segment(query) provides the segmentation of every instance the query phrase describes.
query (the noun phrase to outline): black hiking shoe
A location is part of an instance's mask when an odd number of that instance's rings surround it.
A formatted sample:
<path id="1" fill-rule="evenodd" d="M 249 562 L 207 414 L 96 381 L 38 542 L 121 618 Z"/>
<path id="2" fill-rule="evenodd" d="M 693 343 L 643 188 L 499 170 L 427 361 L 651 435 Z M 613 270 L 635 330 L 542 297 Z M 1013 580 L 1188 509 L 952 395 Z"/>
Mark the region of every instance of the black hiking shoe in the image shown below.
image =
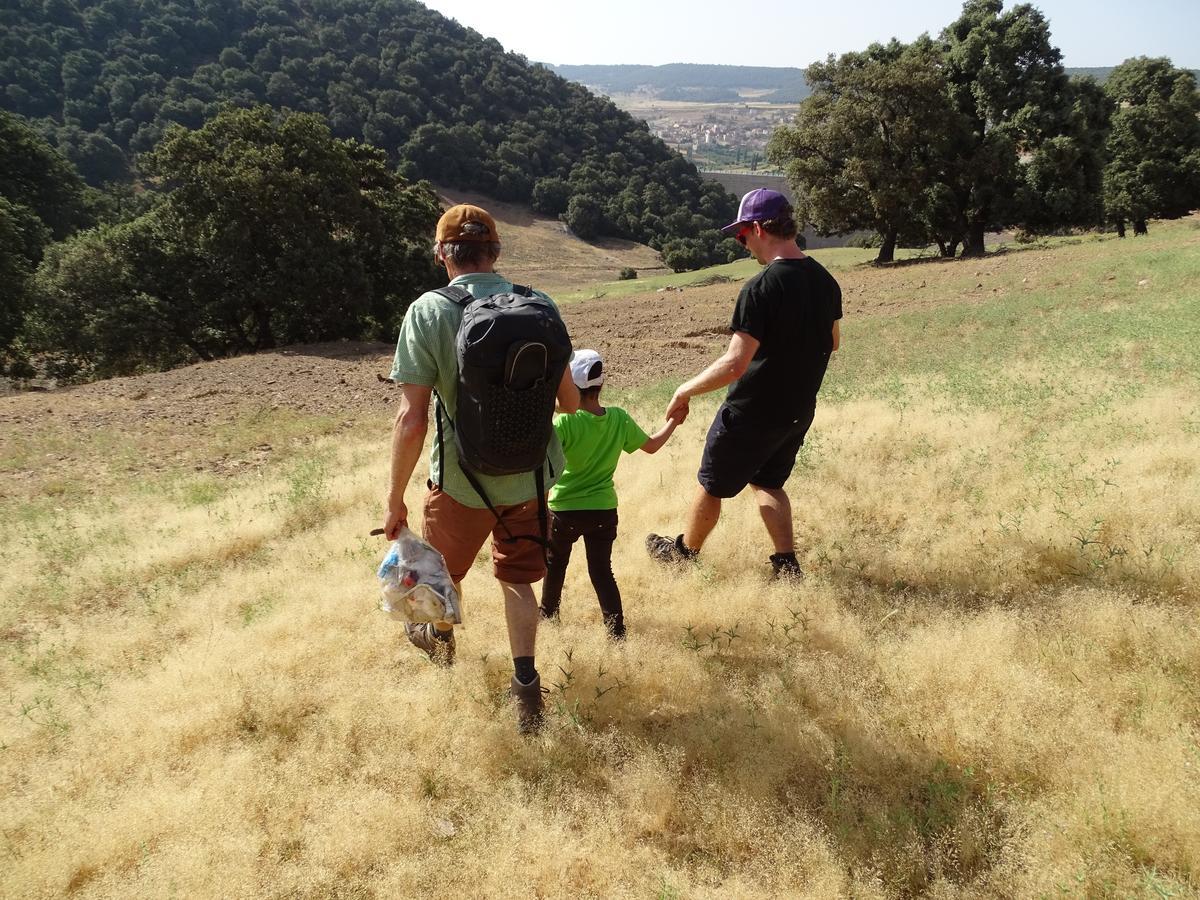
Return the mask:
<path id="1" fill-rule="evenodd" d="M 647 551 L 651 558 L 663 564 L 680 566 L 694 561 L 698 555 L 698 551 L 687 548 L 684 544 L 682 534 L 678 535 L 674 540 L 654 533 L 650 533 L 647 537 L 645 542 Z"/>
<path id="2" fill-rule="evenodd" d="M 557 607 L 552 610 L 549 610 L 545 607 L 540 605 L 538 607 L 541 619 L 551 621 L 557 624 L 560 622 L 560 608 Z"/>
<path id="3" fill-rule="evenodd" d="M 771 581 L 780 580 L 792 582 L 800 582 L 805 576 L 797 561 L 795 552 L 773 554 L 769 558 L 772 568 Z"/>
<path id="4" fill-rule="evenodd" d="M 620 642 L 625 640 L 626 636 L 626 632 L 623 614 L 618 613 L 616 614 L 603 614 L 603 619 L 605 628 L 608 635 L 612 640 Z"/>
<path id="5" fill-rule="evenodd" d="M 514 673 L 510 685 L 510 692 L 516 703 L 517 721 L 518 731 L 523 734 L 530 734 L 538 732 L 544 723 L 544 701 L 539 675 L 536 675 L 531 683 L 523 684 Z"/>

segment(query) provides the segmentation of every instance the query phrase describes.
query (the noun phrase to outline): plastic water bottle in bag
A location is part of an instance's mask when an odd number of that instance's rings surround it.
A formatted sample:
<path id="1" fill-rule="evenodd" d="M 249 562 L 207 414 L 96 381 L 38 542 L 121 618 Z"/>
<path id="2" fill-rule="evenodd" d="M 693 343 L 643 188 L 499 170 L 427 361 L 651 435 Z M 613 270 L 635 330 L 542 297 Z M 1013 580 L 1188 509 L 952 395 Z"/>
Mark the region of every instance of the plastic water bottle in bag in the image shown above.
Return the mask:
<path id="1" fill-rule="evenodd" d="M 409 623 L 442 622 L 462 624 L 460 598 L 447 569 L 443 556 L 405 526 L 400 529 L 397 539 L 392 543 L 379 568 L 378 575 L 381 582 L 381 609 L 393 617 Z"/>

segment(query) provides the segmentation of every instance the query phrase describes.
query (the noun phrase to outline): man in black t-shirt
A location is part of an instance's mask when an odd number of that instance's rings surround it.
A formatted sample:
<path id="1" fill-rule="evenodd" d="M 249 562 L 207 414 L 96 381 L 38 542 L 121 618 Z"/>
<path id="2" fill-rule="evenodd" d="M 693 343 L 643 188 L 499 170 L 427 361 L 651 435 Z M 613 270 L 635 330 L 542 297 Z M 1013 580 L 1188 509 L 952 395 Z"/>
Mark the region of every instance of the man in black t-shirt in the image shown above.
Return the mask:
<path id="1" fill-rule="evenodd" d="M 731 322 L 732 337 L 728 350 L 701 373 L 676 389 L 666 414 L 682 422 L 694 396 L 732 385 L 709 430 L 698 475 L 700 485 L 684 532 L 673 539 L 650 533 L 646 547 L 653 558 L 670 564 L 694 559 L 719 519 L 722 501 L 751 486 L 775 551 L 770 557 L 774 576 L 802 577 L 795 553 L 791 504 L 783 489 L 815 413 L 816 398 L 831 354 L 840 344 L 841 290 L 835 278 L 796 245 L 797 228 L 788 199 L 773 190 L 757 189 L 742 197 L 737 221 L 723 229 L 746 247 L 765 268 L 742 287 Z"/>

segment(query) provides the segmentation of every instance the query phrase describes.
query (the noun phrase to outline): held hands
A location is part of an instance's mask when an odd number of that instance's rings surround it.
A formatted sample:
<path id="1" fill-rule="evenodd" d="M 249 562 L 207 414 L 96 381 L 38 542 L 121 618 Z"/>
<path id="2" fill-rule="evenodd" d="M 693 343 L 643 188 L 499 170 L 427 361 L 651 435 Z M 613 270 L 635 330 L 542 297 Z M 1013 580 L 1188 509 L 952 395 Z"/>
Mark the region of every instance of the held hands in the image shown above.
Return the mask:
<path id="1" fill-rule="evenodd" d="M 666 411 L 665 418 L 669 421 L 674 420 L 676 425 L 681 424 L 685 421 L 690 411 L 690 398 L 686 395 L 677 390 L 670 402 Z"/>

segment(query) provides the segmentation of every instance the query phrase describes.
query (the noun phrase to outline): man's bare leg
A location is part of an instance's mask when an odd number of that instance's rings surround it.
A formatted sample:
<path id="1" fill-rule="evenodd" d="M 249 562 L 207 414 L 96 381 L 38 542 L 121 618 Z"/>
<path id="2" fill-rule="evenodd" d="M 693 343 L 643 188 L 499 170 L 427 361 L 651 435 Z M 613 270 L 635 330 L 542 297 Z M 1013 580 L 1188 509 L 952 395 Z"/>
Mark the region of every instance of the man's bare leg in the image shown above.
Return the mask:
<path id="1" fill-rule="evenodd" d="M 534 666 L 536 635 L 540 614 L 532 585 L 500 582 L 505 600 L 505 613 L 515 671 L 509 688 L 516 703 L 518 729 L 523 733 L 531 733 L 540 729 L 543 723 L 544 707 L 540 678 Z"/>
<path id="2" fill-rule="evenodd" d="M 536 633 L 540 615 L 533 586 L 528 584 L 513 584 L 500 582 L 505 602 L 505 613 L 511 650 L 513 659 L 535 656 Z"/>
<path id="3" fill-rule="evenodd" d="M 776 553 L 789 553 L 795 550 L 792 510 L 790 500 L 786 493 L 780 489 L 768 489 L 752 485 L 759 512 L 774 547 Z"/>
<path id="4" fill-rule="evenodd" d="M 699 551 L 719 520 L 723 501 L 709 494 L 703 487 L 698 487 L 683 536 L 684 545 L 690 550 Z"/>

